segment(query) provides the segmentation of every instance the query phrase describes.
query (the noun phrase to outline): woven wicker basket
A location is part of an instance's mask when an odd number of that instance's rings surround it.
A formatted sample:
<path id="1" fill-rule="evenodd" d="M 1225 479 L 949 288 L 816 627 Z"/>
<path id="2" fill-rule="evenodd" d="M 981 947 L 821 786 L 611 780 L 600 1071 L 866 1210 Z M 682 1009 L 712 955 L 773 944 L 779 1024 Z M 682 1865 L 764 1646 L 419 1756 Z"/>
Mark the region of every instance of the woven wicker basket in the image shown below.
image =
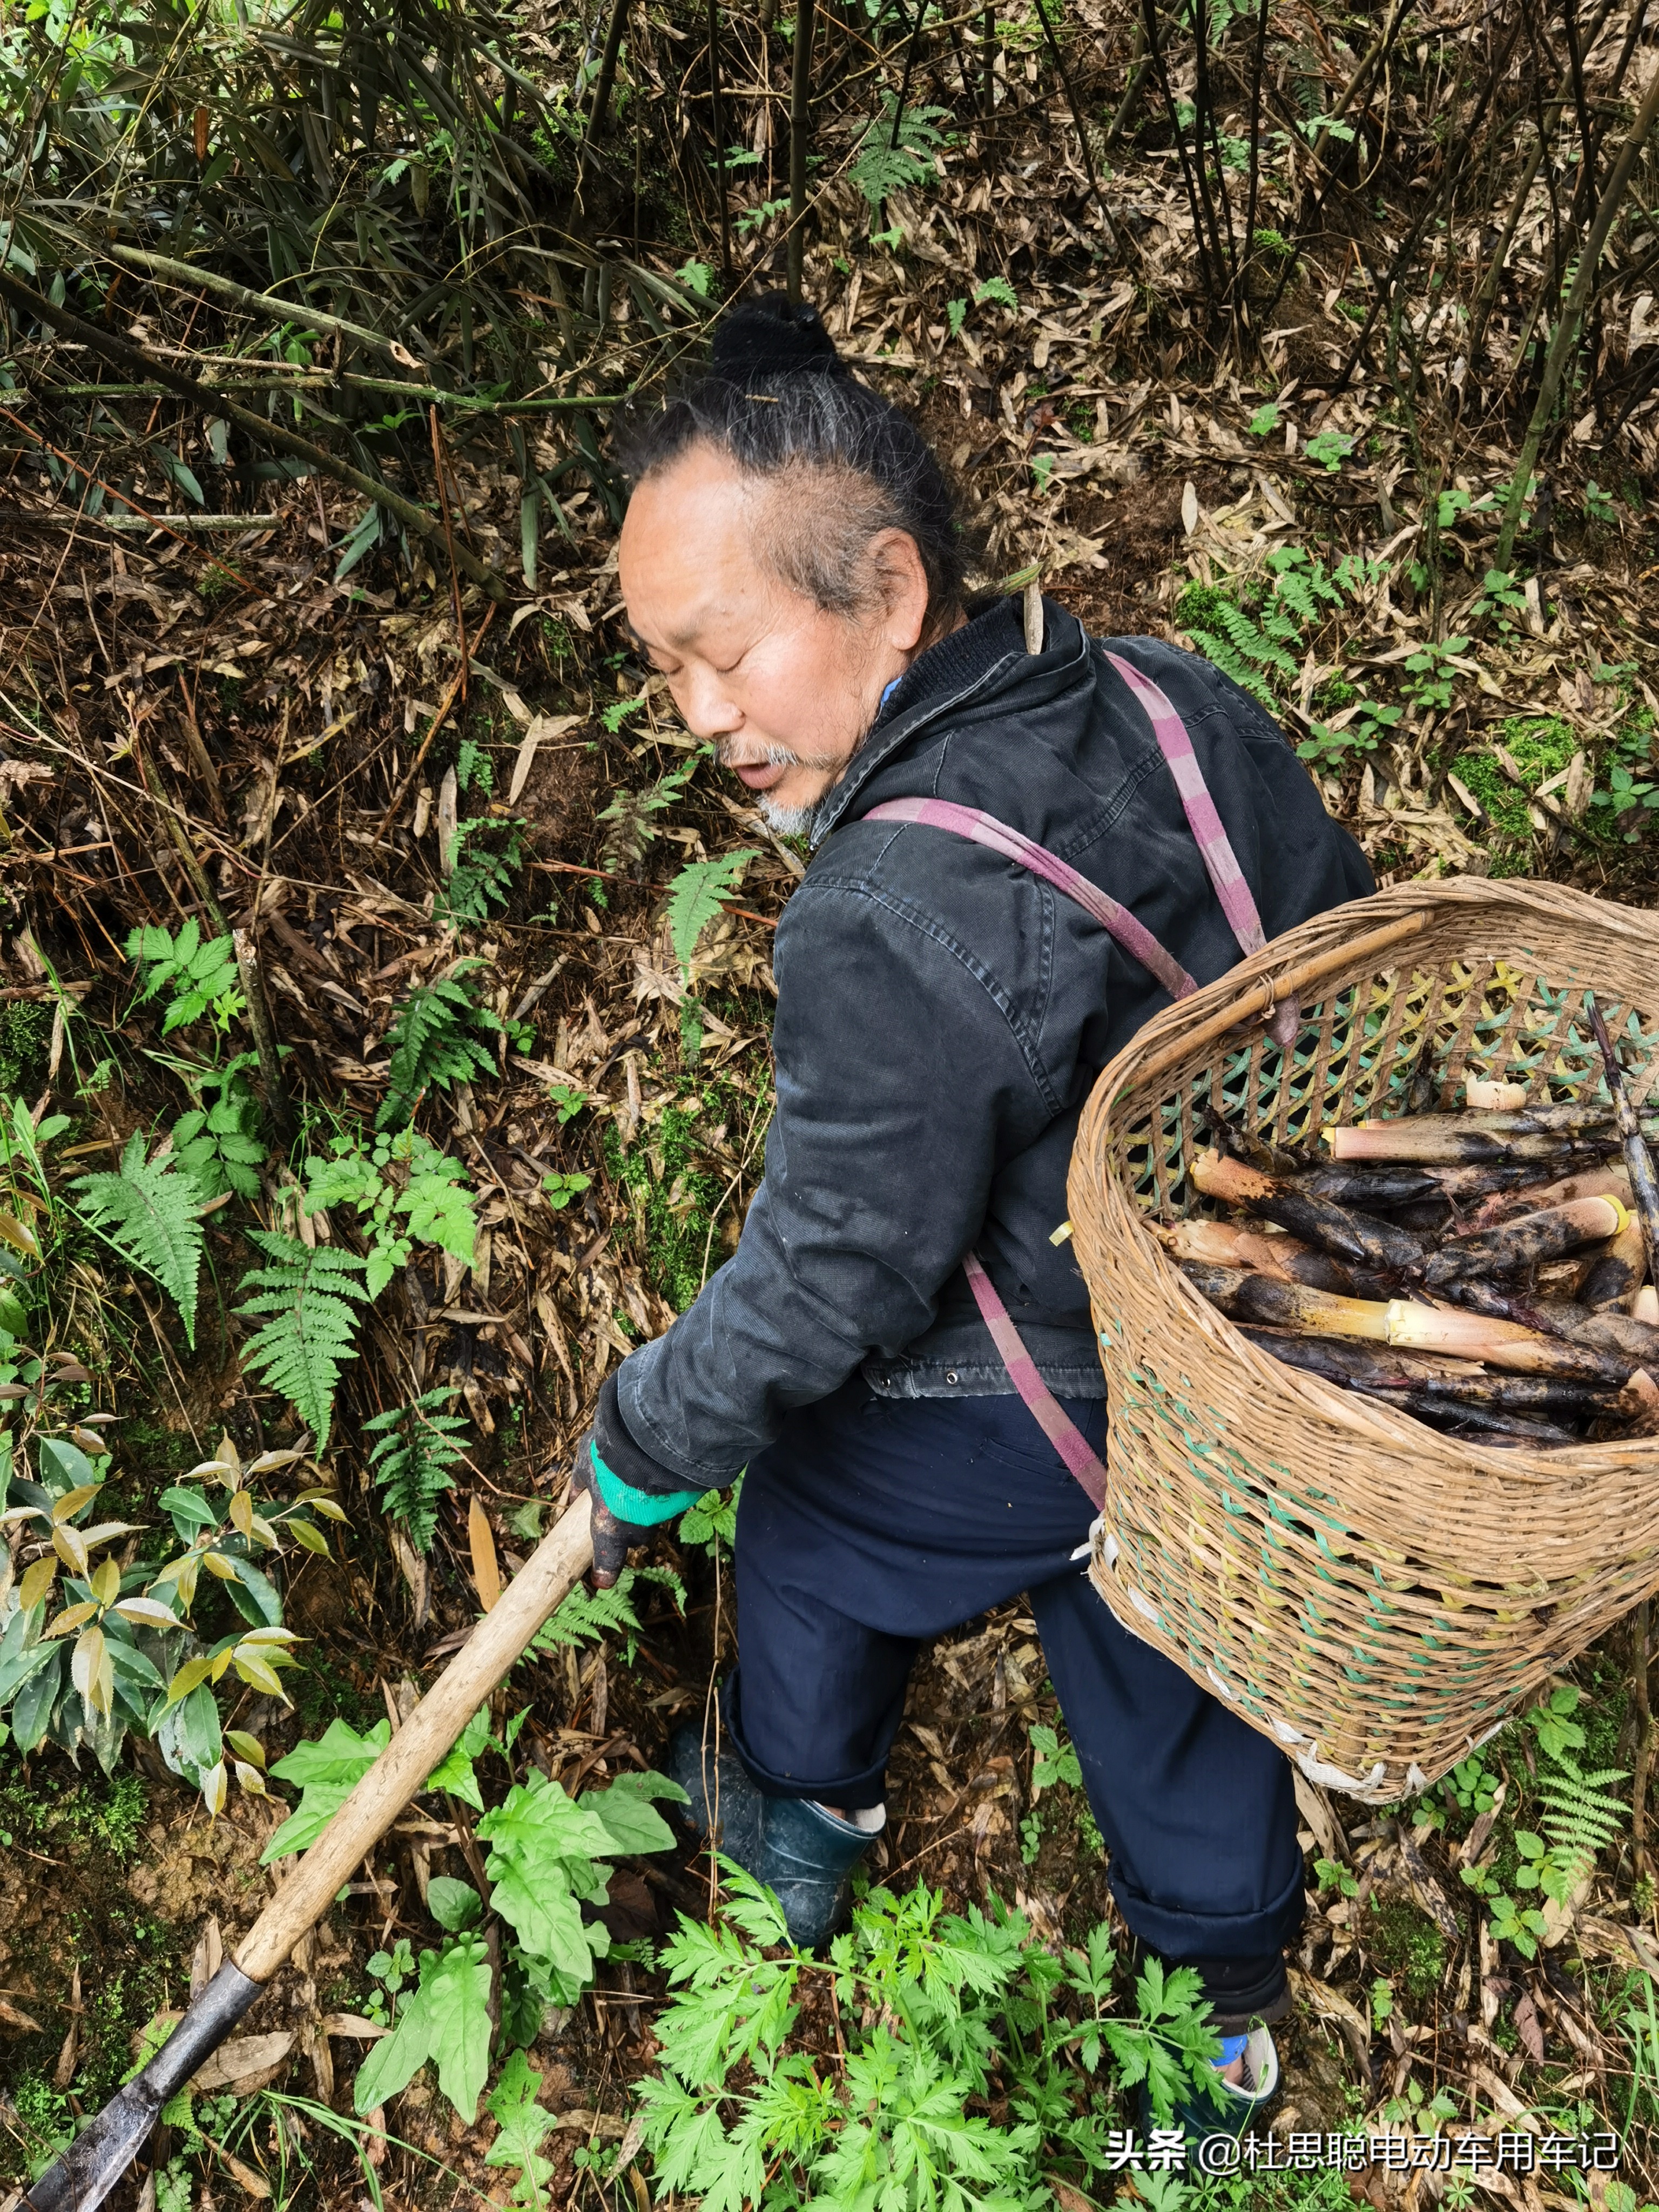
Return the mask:
<path id="1" fill-rule="evenodd" d="M 1628 1039 L 1636 1096 L 1659 1077 L 1659 917 L 1552 886 L 1468 879 L 1403 887 L 1319 916 L 1152 1022 L 1103 1074 L 1084 1112 L 1070 1175 L 1070 1208 L 1109 1387 L 1109 1496 L 1095 1538 L 1092 1577 L 1116 1617 L 1286 1748 L 1312 1779 L 1377 1803 L 1425 1788 L 1498 1729 L 1519 1701 L 1659 1584 L 1659 1439 L 1533 1451 L 1474 1447 L 1279 1363 L 1253 1347 L 1188 1284 L 1147 1230 L 1148 1212 L 1172 1219 L 1203 1207 L 1184 1172 L 1203 1140 L 1194 1111 L 1209 1103 L 1280 1142 L 1311 1138 L 1326 1123 L 1400 1111 L 1427 1041 L 1443 1106 L 1454 1103 L 1465 1073 L 1527 1082 L 1535 1098 L 1597 1092 L 1602 1072 L 1583 1009 L 1592 986 L 1615 1034 Z M 1287 1055 L 1267 1035 L 1273 1005 L 1294 995 L 1303 1009 L 1298 1042 Z"/>

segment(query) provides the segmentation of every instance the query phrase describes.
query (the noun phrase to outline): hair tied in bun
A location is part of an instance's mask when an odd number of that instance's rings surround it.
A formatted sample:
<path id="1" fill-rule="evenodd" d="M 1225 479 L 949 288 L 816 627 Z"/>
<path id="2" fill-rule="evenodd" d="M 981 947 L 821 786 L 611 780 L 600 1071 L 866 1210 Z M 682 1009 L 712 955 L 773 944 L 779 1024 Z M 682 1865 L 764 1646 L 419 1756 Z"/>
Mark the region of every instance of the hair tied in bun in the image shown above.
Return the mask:
<path id="1" fill-rule="evenodd" d="M 769 294 L 738 307 L 720 322 L 713 340 L 712 365 L 714 374 L 742 386 L 798 374 L 847 374 L 817 309 L 805 302 L 791 302 L 784 294 Z"/>

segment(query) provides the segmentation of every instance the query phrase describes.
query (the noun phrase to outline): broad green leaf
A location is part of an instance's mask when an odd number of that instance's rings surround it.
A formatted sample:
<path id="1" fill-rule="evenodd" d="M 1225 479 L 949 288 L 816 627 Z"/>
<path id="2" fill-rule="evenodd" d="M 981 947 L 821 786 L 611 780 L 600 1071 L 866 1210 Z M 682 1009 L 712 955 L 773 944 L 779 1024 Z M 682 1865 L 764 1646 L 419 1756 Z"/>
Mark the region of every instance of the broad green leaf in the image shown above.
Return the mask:
<path id="1" fill-rule="evenodd" d="M 528 1864 L 585 1862 L 610 1854 L 615 1849 L 602 1820 L 570 1800 L 560 1786 L 536 1772 L 527 1784 L 515 1784 L 502 1804 L 489 1812 L 477 1825 L 477 1837 L 499 1849 L 520 1855 Z"/>
<path id="2" fill-rule="evenodd" d="M 586 1792 L 576 1801 L 580 1808 L 597 1815 L 609 1833 L 611 1850 L 624 1856 L 672 1849 L 675 1840 L 672 1829 L 648 1802 L 653 1796 L 686 1803 L 686 1792 L 665 1777 L 652 1772 L 622 1776 L 606 1790 Z"/>
<path id="3" fill-rule="evenodd" d="M 355 2092 L 356 2110 L 364 2114 L 404 2088 L 428 2057 L 436 2064 L 441 2089 L 469 2126 L 475 2122 L 478 2099 L 487 2076 L 491 2027 L 489 2009 L 491 1975 L 483 1940 L 465 1939 L 441 1954 L 422 1953 L 419 1989 L 402 2001 L 398 2023 L 392 2036 L 379 2043 L 357 2075 Z"/>
<path id="4" fill-rule="evenodd" d="M 334 1719 L 320 1738 L 302 1742 L 270 1769 L 275 1776 L 302 1789 L 315 1783 L 356 1782 L 385 1748 L 390 1735 L 390 1721 L 379 1722 L 365 1735 L 360 1735 L 341 1718 Z"/>
<path id="5" fill-rule="evenodd" d="M 482 1901 L 477 1890 L 468 1884 L 449 1876 L 435 1875 L 428 1884 L 427 1903 L 428 1911 L 440 1926 L 450 1933 L 461 1933 L 477 1924 L 482 1914 Z"/>
<path id="6" fill-rule="evenodd" d="M 585 1923 L 564 1867 L 556 1862 L 526 1863 L 516 1854 L 504 1858 L 499 1850 L 492 1854 L 489 1867 L 495 1911 L 513 1927 L 523 1948 L 533 1957 L 583 1985 L 591 1977 L 592 1958 L 608 1949 L 608 1935 L 603 1925 Z"/>
<path id="7" fill-rule="evenodd" d="M 499 2124 L 500 2132 L 485 2157 L 487 2166 L 519 2169 L 520 2179 L 512 2186 L 512 2201 L 531 2212 L 545 2203 L 544 2186 L 553 2171 L 552 2162 L 541 2154 L 539 2146 L 554 2124 L 553 2115 L 535 2101 L 543 2077 L 532 2068 L 522 2050 L 513 2051 L 486 2107 Z"/>

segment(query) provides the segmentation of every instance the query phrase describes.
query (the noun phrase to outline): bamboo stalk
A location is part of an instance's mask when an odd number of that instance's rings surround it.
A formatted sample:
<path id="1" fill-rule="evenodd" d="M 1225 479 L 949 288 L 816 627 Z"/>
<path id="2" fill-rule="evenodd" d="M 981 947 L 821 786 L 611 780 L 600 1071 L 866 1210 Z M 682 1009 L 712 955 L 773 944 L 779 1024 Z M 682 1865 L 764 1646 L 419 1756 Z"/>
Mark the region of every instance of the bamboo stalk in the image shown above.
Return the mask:
<path id="1" fill-rule="evenodd" d="M 1659 114 L 1659 72 L 1655 73 L 1607 178 L 1565 302 L 1547 353 L 1537 399 L 1517 458 L 1492 567 L 1508 574 L 1528 486 L 1542 442 L 1554 413 L 1570 355 L 1576 345 L 1582 316 L 1594 288 L 1596 270 L 1643 149 Z"/>
<path id="2" fill-rule="evenodd" d="M 808 153 L 809 148 L 811 57 L 816 19 L 815 0 L 797 0 L 793 46 L 790 107 L 790 176 L 787 287 L 789 301 L 799 303 L 802 295 Z"/>
<path id="3" fill-rule="evenodd" d="M 628 0 L 614 0 L 585 133 L 585 141 L 596 141 L 604 137 L 608 128 L 610 103 L 626 18 Z"/>
<path id="4" fill-rule="evenodd" d="M 711 125 L 714 142 L 716 178 L 720 218 L 722 283 L 729 288 L 732 276 L 731 228 L 726 160 L 718 0 L 708 0 L 707 14 L 711 108 Z"/>

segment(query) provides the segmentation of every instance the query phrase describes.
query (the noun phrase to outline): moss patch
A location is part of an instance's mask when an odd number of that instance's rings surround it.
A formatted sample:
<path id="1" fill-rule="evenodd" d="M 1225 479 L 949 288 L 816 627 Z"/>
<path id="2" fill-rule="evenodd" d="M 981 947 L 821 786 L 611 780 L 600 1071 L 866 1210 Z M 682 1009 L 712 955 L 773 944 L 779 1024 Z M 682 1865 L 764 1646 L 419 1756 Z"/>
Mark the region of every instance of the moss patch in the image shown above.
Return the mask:
<path id="1" fill-rule="evenodd" d="M 659 1118 L 624 1150 L 614 1123 L 606 1126 L 602 1140 L 606 1168 L 632 1212 L 647 1279 L 653 1289 L 679 1313 L 692 1304 L 708 1274 L 726 1258 L 739 1219 L 733 1211 L 717 1213 L 731 1177 L 707 1158 L 714 1132 L 737 1127 L 746 1099 L 730 1085 L 718 1080 L 699 1083 L 689 1073 L 681 1079 L 677 1101 L 664 1107 Z"/>
<path id="2" fill-rule="evenodd" d="M 9 1097 L 25 1093 L 33 1095 L 46 1078 L 53 1019 L 53 1007 L 41 1000 L 13 1001 L 0 1011 L 0 1091 Z"/>
<path id="3" fill-rule="evenodd" d="M 1373 1962 L 1407 1999 L 1420 2005 L 1431 2001 L 1440 1987 L 1446 1967 L 1447 1947 L 1443 1936 L 1418 1908 L 1402 1897 L 1373 1897 L 1362 1924 L 1363 1940 Z"/>
<path id="4" fill-rule="evenodd" d="M 1561 718 L 1510 718 L 1501 724 L 1498 737 L 1524 777 L 1524 790 L 1509 777 L 1492 753 L 1482 748 L 1463 751 L 1452 762 L 1452 769 L 1485 810 L 1498 838 L 1513 846 L 1528 846 L 1534 834 L 1528 795 L 1569 765 L 1579 744 L 1571 726 Z M 1493 876 L 1520 872 L 1524 864 L 1513 854 L 1494 854 Z"/>

